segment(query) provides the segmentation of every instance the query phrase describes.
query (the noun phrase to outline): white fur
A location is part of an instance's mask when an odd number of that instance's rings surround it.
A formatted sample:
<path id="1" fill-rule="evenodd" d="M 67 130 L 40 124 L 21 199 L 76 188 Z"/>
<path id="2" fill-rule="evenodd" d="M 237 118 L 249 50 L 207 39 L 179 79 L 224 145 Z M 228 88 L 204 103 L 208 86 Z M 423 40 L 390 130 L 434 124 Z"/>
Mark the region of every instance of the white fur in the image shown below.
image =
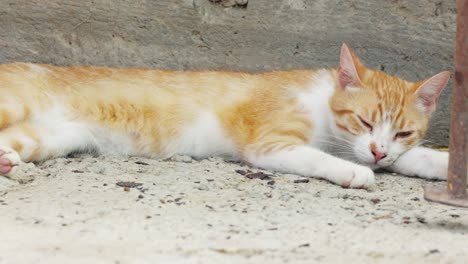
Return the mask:
<path id="1" fill-rule="evenodd" d="M 435 179 L 446 180 L 448 175 L 448 168 L 449 154 L 446 152 L 442 152 L 422 147 L 414 147 L 400 156 L 389 168 L 389 169 L 393 171 L 410 176 L 415 176 L 423 178 L 431 179 Z"/>
<path id="2" fill-rule="evenodd" d="M 192 125 L 184 128 L 180 136 L 174 141 L 169 143 L 165 148 L 166 157 L 176 154 L 188 155 L 198 159 L 216 155 L 217 156 L 225 156 L 234 157 L 238 156 L 237 150 L 234 143 L 224 134 L 217 116 L 212 111 L 201 111 L 198 117 Z"/>
<path id="3" fill-rule="evenodd" d="M 306 91 L 297 94 L 297 99 L 304 109 L 309 115 L 313 123 L 314 129 L 312 135 L 310 145 L 320 149 L 325 149 L 330 141 L 334 141 L 330 136 L 330 127 L 331 113 L 328 102 L 334 92 L 333 78 L 329 71 L 322 70 L 313 78 Z"/>
<path id="4" fill-rule="evenodd" d="M 44 112 L 36 112 L 31 118 L 31 124 L 33 127 L 37 127 L 36 132 L 38 137 L 41 142 L 41 159 L 47 158 L 51 156 L 63 156 L 73 151 L 86 149 L 92 146 L 93 139 L 88 127 L 84 122 L 77 121 L 72 119 L 68 111 L 59 101 L 59 99 L 55 99 L 52 107 L 48 110 Z M 25 144 L 25 146 L 32 147 L 37 147 L 32 144 Z"/>
<path id="5" fill-rule="evenodd" d="M 136 153 L 131 135 L 130 135 L 112 130 L 112 129 L 100 126 L 89 126 L 91 133 L 91 143 L 90 148 L 96 149 L 100 153 L 106 155 L 114 156 L 127 155 L 135 155 Z"/>

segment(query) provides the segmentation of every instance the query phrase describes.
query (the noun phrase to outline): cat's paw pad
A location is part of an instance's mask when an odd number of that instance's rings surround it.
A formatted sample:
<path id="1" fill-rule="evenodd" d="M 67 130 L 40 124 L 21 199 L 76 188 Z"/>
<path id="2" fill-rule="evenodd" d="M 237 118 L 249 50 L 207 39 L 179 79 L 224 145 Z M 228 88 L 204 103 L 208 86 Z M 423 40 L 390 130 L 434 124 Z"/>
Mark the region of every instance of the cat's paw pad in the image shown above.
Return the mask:
<path id="1" fill-rule="evenodd" d="M 342 177 L 341 186 L 347 188 L 367 188 L 375 183 L 375 177 L 374 173 L 370 168 L 363 166 L 355 165 L 357 166 L 353 166 L 346 171 L 343 175 L 345 177 Z"/>
<path id="2" fill-rule="evenodd" d="M 18 165 L 22 162 L 21 161 L 19 154 L 14 150 L 9 148 L 0 147 L 0 175 L 6 176 L 9 177 L 14 174 L 17 169 Z"/>

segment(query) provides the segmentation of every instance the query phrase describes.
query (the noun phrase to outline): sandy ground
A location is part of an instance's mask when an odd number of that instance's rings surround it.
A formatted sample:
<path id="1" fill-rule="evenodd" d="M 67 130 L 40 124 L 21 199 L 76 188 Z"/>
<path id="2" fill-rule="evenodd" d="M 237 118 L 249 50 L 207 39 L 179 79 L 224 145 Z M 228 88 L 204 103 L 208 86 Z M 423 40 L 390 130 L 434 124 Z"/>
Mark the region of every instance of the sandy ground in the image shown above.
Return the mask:
<path id="1" fill-rule="evenodd" d="M 377 186 L 371 191 L 346 189 L 313 178 L 308 182 L 297 182 L 299 176 L 274 174 L 265 179 L 250 179 L 235 170 L 250 169 L 245 165 L 214 159 L 195 161 L 187 157 L 179 157 L 165 161 L 152 160 L 141 158 L 111 158 L 81 156 L 51 160 L 41 164 L 23 167 L 22 184 L 0 178 L 0 263 L 208 263 L 468 263 L 468 210 L 429 203 L 423 199 L 422 187 L 427 181 L 388 174 L 377 174 Z M 137 186 L 120 187 L 117 182 L 141 183 Z"/>

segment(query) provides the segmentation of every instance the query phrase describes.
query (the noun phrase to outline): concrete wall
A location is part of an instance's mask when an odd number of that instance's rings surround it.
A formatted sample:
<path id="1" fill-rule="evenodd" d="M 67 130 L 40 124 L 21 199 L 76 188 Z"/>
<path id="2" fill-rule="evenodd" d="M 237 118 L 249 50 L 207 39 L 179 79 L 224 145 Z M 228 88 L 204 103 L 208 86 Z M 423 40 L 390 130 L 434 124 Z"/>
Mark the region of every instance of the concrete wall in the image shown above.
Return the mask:
<path id="1" fill-rule="evenodd" d="M 235 0 L 17 0 L 0 0 L 0 63 L 23 61 L 50 63 L 61 65 L 88 64 L 127 67 L 141 66 L 159 68 L 188 69 L 231 69 L 255 71 L 262 70 L 337 66 L 340 43 L 347 42 L 367 65 L 410 80 L 422 79 L 445 69 L 451 69 L 453 61 L 456 11 L 454 0 Z M 444 92 L 438 110 L 435 114 L 428 139 L 438 144 L 447 145 L 450 103 L 451 84 Z M 225 8 L 237 1 L 245 5 Z"/>

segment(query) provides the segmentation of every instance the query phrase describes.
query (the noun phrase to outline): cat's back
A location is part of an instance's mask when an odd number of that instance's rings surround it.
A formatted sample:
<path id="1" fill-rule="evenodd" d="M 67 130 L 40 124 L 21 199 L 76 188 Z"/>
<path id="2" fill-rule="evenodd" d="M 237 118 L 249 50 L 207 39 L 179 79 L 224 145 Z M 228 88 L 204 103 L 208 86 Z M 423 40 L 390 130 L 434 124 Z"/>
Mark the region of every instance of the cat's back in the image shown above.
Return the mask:
<path id="1" fill-rule="evenodd" d="M 293 70 L 252 73 L 248 72 L 215 70 L 192 70 L 186 71 L 143 68 L 116 68 L 86 65 L 76 66 L 57 66 L 46 64 L 27 63 L 17 62 L 18 63 L 0 64 L 0 82 L 19 80 L 27 81 L 40 80 L 51 86 L 57 85 L 66 88 L 85 89 L 90 86 L 103 88 L 108 84 L 114 85 L 113 89 L 132 88 L 164 89 L 185 92 L 192 90 L 197 92 L 215 90 L 222 92 L 235 88 L 240 91 L 245 88 L 268 86 L 271 90 L 276 87 L 292 85 L 293 86 L 302 85 L 310 80 L 311 70 Z"/>
<path id="2" fill-rule="evenodd" d="M 229 87 L 226 84 L 232 83 L 242 87 L 246 83 L 258 80 L 258 75 L 244 72 L 226 71 L 189 71 L 167 70 L 144 68 L 116 68 L 86 65 L 72 66 L 56 66 L 48 64 L 42 64 L 15 62 L 17 63 L 0 64 L 0 81 L 9 82 L 16 80 L 30 81 L 38 79 L 49 82 L 49 85 L 60 85 L 71 88 L 80 89 L 84 89 L 91 85 L 94 87 L 105 87 L 106 84 L 113 84 L 122 83 L 112 89 L 119 89 L 124 87 L 133 88 L 140 86 L 141 88 L 164 89 L 172 89 L 181 90 L 217 87 L 221 90 Z"/>
<path id="3" fill-rule="evenodd" d="M 290 87 L 297 88 L 306 87 L 311 77 L 311 71 L 302 70 L 279 71 L 259 73 L 251 73 L 235 71 L 190 71 L 162 70 L 143 68 L 115 68 L 95 66 L 68 66 L 68 67 L 29 63 L 12 63 L 0 65 L 0 88 L 13 88 L 19 92 L 24 91 L 32 94 L 36 91 L 42 93 L 46 92 L 49 94 L 83 96 L 87 98 L 102 97 L 108 98 L 119 97 L 124 97 L 130 100 L 144 100 L 163 101 L 183 99 L 201 103 L 210 103 L 241 100 L 260 94 L 264 94 L 266 89 L 271 96 L 281 96 L 284 89 Z"/>

